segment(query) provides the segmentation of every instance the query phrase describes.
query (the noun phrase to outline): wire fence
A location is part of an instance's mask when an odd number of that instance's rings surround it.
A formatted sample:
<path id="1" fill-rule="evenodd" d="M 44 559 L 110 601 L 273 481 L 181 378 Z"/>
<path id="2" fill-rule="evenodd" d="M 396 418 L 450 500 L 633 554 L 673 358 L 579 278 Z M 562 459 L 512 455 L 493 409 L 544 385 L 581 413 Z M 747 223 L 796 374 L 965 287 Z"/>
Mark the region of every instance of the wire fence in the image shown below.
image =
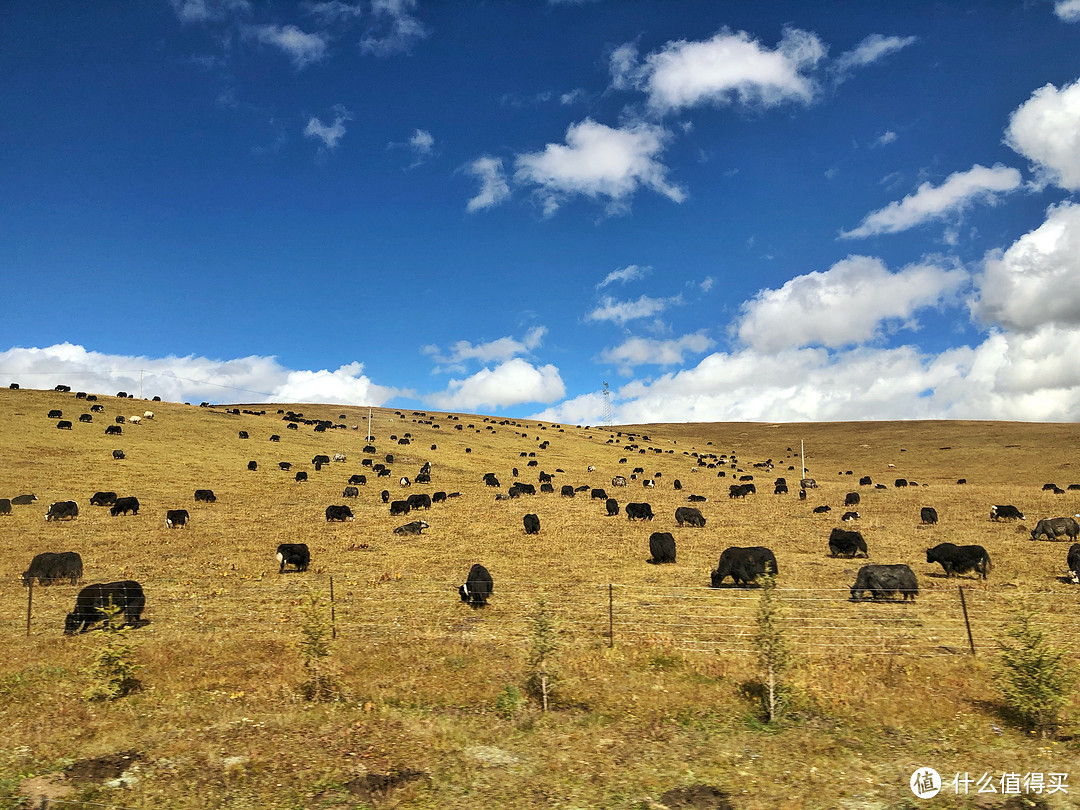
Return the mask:
<path id="1" fill-rule="evenodd" d="M 682 650 L 738 655 L 753 654 L 761 590 L 757 588 L 719 588 L 577 583 L 539 585 L 532 582 L 499 581 L 486 609 L 472 610 L 458 598 L 456 583 L 431 583 L 419 586 L 386 576 L 373 580 L 307 574 L 248 580 L 143 583 L 147 601 L 141 622 L 152 628 L 201 635 L 295 636 L 299 608 L 316 593 L 337 638 L 346 644 L 380 639 L 420 643 L 466 637 L 471 640 L 514 641 L 527 637 L 527 621 L 542 600 L 567 643 L 592 646 L 663 645 Z M 993 590 L 971 581 L 962 585 L 923 590 L 915 601 L 852 602 L 848 589 L 776 588 L 785 635 L 797 654 L 941 655 L 976 654 L 993 650 L 1021 604 L 1033 610 L 1056 643 L 1073 654 L 1080 652 L 1080 594 L 1073 590 L 1051 591 Z M 0 584 L 0 636 L 6 643 L 29 637 L 60 636 L 78 589 L 67 585 L 26 588 L 18 581 Z"/>

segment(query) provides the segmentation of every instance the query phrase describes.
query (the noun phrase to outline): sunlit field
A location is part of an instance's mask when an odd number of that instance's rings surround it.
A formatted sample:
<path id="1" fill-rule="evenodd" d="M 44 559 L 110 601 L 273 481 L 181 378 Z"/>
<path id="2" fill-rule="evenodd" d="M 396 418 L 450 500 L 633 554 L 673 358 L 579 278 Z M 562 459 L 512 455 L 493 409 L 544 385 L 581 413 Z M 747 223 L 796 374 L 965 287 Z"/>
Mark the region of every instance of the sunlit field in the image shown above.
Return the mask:
<path id="1" fill-rule="evenodd" d="M 33 492 L 39 500 L 0 516 L 0 724 L 0 807 L 21 807 L 19 793 L 128 807 L 329 808 L 362 807 L 917 807 L 907 782 L 917 766 L 932 766 L 948 778 L 935 806 L 975 806 L 976 790 L 956 796 L 953 774 L 1071 773 L 1069 792 L 1027 794 L 1051 807 L 1080 805 L 1076 700 L 1056 740 L 1034 739 L 1007 722 L 991 677 L 997 639 L 1019 605 L 1034 606 L 1051 637 L 1079 665 L 1078 592 L 1065 573 L 1068 543 L 1030 540 L 1037 519 L 1080 513 L 1076 425 L 955 422 L 573 426 L 470 415 L 373 409 L 312 405 L 204 407 L 101 396 L 92 422 L 77 421 L 91 406 L 71 393 L 4 389 L 0 391 L 0 498 Z M 82 585 L 129 579 L 140 581 L 148 598 L 142 626 L 128 632 L 143 688 L 113 702 L 87 701 L 88 664 L 108 634 L 63 635 L 64 619 Z M 760 675 L 753 640 L 761 588 L 708 587 L 721 550 L 760 544 L 776 552 L 784 631 L 795 657 L 790 713 L 768 725 L 753 694 Z M 908 563 L 919 579 L 915 604 L 851 602 L 848 590 L 865 563 Z M 309 701 L 299 688 L 308 676 L 299 648 L 311 601 L 333 637 L 326 663 L 338 691 L 336 700 Z M 555 700 L 546 714 L 525 693 L 535 616 L 543 609 L 556 621 Z M 994 563 L 986 582 L 972 574 L 951 578 L 926 561 L 926 548 L 945 542 L 984 545 Z M 86 566 L 81 584 L 24 587 L 20 577 L 35 553 L 75 550 Z M 495 591 L 486 609 L 472 610 L 456 592 L 476 561 L 491 570 Z M 870 559 L 830 558 L 827 536 L 838 525 L 863 532 Z M 417 513 L 393 517 L 379 495 L 385 488 L 393 501 L 417 493 L 460 493 Z M 309 571 L 278 573 L 277 544 L 303 542 L 312 550 Z M 138 497 L 139 515 L 117 516 L 88 502 L 97 490 Z M 678 545 L 675 565 L 650 565 L 649 534 L 671 531 Z M 586 491 L 562 498 L 562 486 L 602 488 L 621 505 L 614 518 Z M 288 429 L 278 407 L 344 427 Z M 51 501 L 77 501 L 75 520 L 45 521 Z M 539 493 L 503 500 L 516 469 Z M 675 508 L 699 506 L 704 528 L 676 525 Z M 817 486 L 799 500 L 800 447 Z M 991 521 L 993 504 L 1015 504 L 1025 520 Z M 107 437 L 105 427 L 149 409 L 155 415 Z M 628 521 L 627 502 L 648 502 L 656 519 Z M 729 499 L 729 485 L 749 474 L 758 493 Z M 430 524 L 421 536 L 396 536 L 391 530 L 416 518 Z M 192 515 L 187 528 L 167 528 L 165 511 L 184 508 Z M 326 506 L 349 505 L 355 521 L 326 522 Z M 400 486 L 427 461 L 432 483 Z M 350 475 L 366 475 L 357 498 L 342 497 Z M 540 534 L 525 535 L 524 514 L 539 516 Z M 195 489 L 213 489 L 216 503 L 195 503 Z M 920 524 L 924 506 L 936 508 L 939 524 Z M 554 493 L 540 493 L 539 473 L 551 473 Z M 315 455 L 346 456 L 315 471 Z M 777 477 L 786 477 L 789 494 L 772 494 Z M 58 431 L 53 408 L 74 426 Z M 379 478 L 365 459 L 393 471 Z"/>

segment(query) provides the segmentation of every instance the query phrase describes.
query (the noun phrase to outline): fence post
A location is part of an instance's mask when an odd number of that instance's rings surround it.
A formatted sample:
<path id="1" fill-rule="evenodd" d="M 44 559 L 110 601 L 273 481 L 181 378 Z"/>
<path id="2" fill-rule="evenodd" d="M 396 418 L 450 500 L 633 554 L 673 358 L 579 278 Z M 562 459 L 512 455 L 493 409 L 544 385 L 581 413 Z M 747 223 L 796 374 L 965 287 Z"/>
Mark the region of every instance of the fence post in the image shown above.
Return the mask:
<path id="1" fill-rule="evenodd" d="M 614 644 L 613 615 L 613 584 L 609 582 L 609 648 L 613 648 Z"/>
<path id="2" fill-rule="evenodd" d="M 330 587 L 331 622 L 332 630 L 332 639 L 336 639 L 336 619 L 335 610 L 334 587 L 334 583 L 332 575 L 329 577 Z"/>
<path id="3" fill-rule="evenodd" d="M 969 642 L 970 651 L 972 656 L 975 656 L 975 650 L 966 604 L 963 587 L 958 585 L 959 594 Z"/>
<path id="4" fill-rule="evenodd" d="M 31 578 L 29 582 L 28 591 L 27 616 L 26 619 L 26 634 L 29 639 L 31 628 L 32 600 L 34 578 Z"/>

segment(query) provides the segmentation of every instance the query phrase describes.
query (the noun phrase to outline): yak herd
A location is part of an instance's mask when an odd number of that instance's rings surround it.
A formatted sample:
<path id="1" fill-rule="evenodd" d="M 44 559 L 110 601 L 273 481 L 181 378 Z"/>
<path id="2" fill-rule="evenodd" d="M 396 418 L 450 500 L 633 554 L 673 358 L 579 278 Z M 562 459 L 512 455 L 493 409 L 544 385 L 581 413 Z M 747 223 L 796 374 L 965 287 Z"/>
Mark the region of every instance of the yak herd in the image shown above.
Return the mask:
<path id="1" fill-rule="evenodd" d="M 126 624 L 138 626 L 147 599 L 139 582 L 129 581 L 90 584 L 79 591 L 74 608 L 65 618 L 64 633 L 74 634 L 121 613 Z M 866 598 L 914 601 L 919 592 L 917 577 L 907 564 L 865 564 L 859 570 L 849 592 L 854 602 Z M 724 548 L 711 575 L 711 587 L 720 588 L 729 576 L 735 588 L 751 586 L 764 575 L 778 576 L 780 572 L 775 553 L 765 546 Z M 992 569 L 989 553 L 981 545 L 958 545 L 946 542 L 925 550 L 927 564 L 940 564 L 947 577 L 971 573 L 985 580 Z M 76 552 L 45 552 L 35 555 L 21 578 L 25 586 L 61 583 L 77 584 L 83 575 L 83 562 Z M 1030 538 L 1074 540 L 1065 560 L 1073 583 L 1080 581 L 1080 526 L 1072 516 L 1039 520 Z M 483 608 L 494 591 L 491 573 L 480 563 L 473 564 L 458 591 L 461 600 L 474 608 Z M 379 493 L 391 516 L 405 515 L 461 495 L 457 492 L 414 493 L 403 499 L 391 500 L 388 489 Z M 826 543 L 830 557 L 870 557 L 865 537 L 857 531 L 833 527 Z M 280 572 L 307 572 L 312 558 L 306 543 L 281 543 L 275 550 Z M 108 507 L 112 516 L 138 515 L 140 503 L 135 496 L 118 497 L 117 493 L 101 491 L 89 498 L 91 506 Z M 676 540 L 670 532 L 655 532 L 649 536 L 650 564 L 676 564 Z M 562 485 L 560 495 L 571 498 L 586 490 L 592 500 L 603 500 L 606 516 L 618 516 L 621 506 L 600 487 Z M 673 516 L 678 527 L 705 528 L 707 519 L 696 506 L 678 506 Z M 80 516 L 76 501 L 59 501 L 48 505 L 45 521 L 72 521 Z M 496 500 L 510 500 L 538 494 L 535 486 L 520 480 L 516 466 L 511 473 L 514 481 L 506 493 L 496 494 Z M 629 521 L 655 520 L 649 502 L 628 502 L 621 508 Z M 729 489 L 730 499 L 743 499 L 758 493 L 750 475 L 741 475 Z M 736 468 L 735 456 L 692 453 L 695 464 L 712 468 L 725 464 Z M 325 508 L 326 522 L 354 521 L 355 517 L 348 505 L 330 505 Z M 993 505 L 990 520 L 1023 520 L 1025 515 L 1012 505 Z M 186 528 L 191 518 L 187 509 L 167 509 L 165 519 L 167 528 Z M 291 430 L 299 423 L 314 424 L 319 433 L 342 425 L 304 419 L 290 411 L 283 418 Z M 432 465 L 427 461 L 413 478 L 399 477 L 399 487 L 432 482 Z M 30 505 L 38 499 L 32 493 L 0 501 L 0 515 L 10 514 L 13 506 Z M 419 535 L 430 525 L 421 519 L 393 528 L 395 536 Z M 358 486 L 367 484 L 367 475 L 352 475 L 342 494 L 346 498 L 359 498 Z M 525 535 L 540 534 L 540 517 L 530 512 L 522 518 Z M 934 507 L 921 507 L 919 520 L 925 525 L 937 525 L 939 515 Z M 365 458 L 363 463 L 377 478 L 390 476 L 390 468 Z M 554 493 L 553 475 L 539 470 L 540 493 Z M 193 493 L 196 503 L 214 503 L 217 499 L 212 490 L 198 489 Z M 798 483 L 801 501 L 818 485 L 806 477 Z M 496 489 L 501 486 L 496 473 L 487 472 L 481 482 Z M 777 477 L 773 490 L 778 496 L 788 493 L 787 480 Z M 859 506 L 861 498 L 856 491 L 844 498 L 844 507 Z M 610 481 L 614 488 L 628 487 L 627 477 L 619 474 Z M 332 461 L 326 454 L 313 458 L 316 471 Z M 641 479 L 645 488 L 655 487 L 658 474 Z M 703 503 L 706 497 L 690 493 L 688 502 Z M 412 436 L 390 436 L 400 444 L 408 444 Z M 859 512 L 845 512 L 843 521 L 858 519 Z M 630 476 L 632 482 L 645 472 L 638 466 Z M 295 481 L 307 481 L 307 473 L 297 472 Z M 771 470 L 771 460 L 753 466 Z M 279 469 L 289 472 L 290 462 L 279 462 Z M 828 505 L 814 507 L 814 513 L 826 513 Z M 52 410 L 49 419 L 62 417 L 61 410 Z M 896 487 L 916 484 L 898 478 Z M 344 454 L 335 454 L 333 462 L 345 462 Z M 115 450 L 112 457 L 123 460 L 123 451 Z M 682 482 L 674 480 L 674 490 L 683 490 Z M 872 485 L 869 477 L 861 478 L 860 485 Z M 369 444 L 363 452 L 371 455 L 376 449 Z M 247 469 L 257 471 L 257 462 L 250 461 Z M 247 439 L 249 433 L 240 430 L 238 438 Z M 393 463 L 393 455 L 386 454 L 386 464 Z M 626 449 L 638 449 L 636 444 L 626 444 Z M 538 466 L 535 460 L 527 461 L 529 467 Z M 142 418 L 155 418 L 148 410 Z M 127 420 L 138 424 L 138 416 Z M 276 433 L 270 441 L 281 441 Z"/>

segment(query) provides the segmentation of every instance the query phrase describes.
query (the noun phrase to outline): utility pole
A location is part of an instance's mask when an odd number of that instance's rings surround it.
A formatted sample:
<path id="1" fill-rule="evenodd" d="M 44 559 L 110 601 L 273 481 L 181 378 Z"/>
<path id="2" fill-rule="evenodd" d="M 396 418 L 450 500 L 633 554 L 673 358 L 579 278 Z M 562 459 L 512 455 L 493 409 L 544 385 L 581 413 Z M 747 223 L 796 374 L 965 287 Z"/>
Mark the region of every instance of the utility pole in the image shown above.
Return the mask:
<path id="1" fill-rule="evenodd" d="M 603 421 L 605 426 L 610 427 L 612 422 L 612 414 L 610 400 L 610 391 L 608 382 L 604 381 L 602 394 L 604 403 L 603 408 Z"/>

